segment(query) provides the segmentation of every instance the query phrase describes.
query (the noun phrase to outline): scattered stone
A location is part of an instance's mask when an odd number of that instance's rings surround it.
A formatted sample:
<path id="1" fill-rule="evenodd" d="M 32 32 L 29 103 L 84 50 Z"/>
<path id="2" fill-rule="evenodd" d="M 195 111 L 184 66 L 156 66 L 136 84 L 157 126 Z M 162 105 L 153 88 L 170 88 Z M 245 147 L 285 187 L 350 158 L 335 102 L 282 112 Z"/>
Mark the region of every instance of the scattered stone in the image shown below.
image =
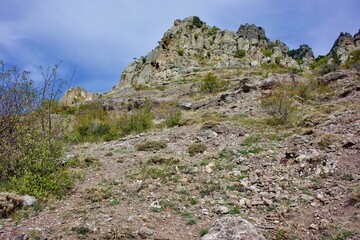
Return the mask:
<path id="1" fill-rule="evenodd" d="M 162 208 L 159 202 L 160 201 L 155 201 L 151 203 L 149 207 L 151 209 L 161 209 Z"/>
<path id="2" fill-rule="evenodd" d="M 311 196 L 306 194 L 303 194 L 299 197 L 302 199 L 308 202 L 309 202 L 313 201 L 314 197 Z"/>
<path id="3" fill-rule="evenodd" d="M 207 173 L 211 174 L 213 171 L 214 164 L 213 163 L 209 163 L 209 164 L 205 166 L 205 169 Z"/>
<path id="4" fill-rule="evenodd" d="M 202 237 L 202 240 L 222 240 L 229 239 L 239 240 L 243 239 L 252 240 L 266 240 L 261 234 L 256 231 L 254 225 L 240 217 L 223 217 L 225 218 L 218 219 L 211 227 L 209 231 L 206 235 Z"/>
<path id="5" fill-rule="evenodd" d="M 143 227 L 145 228 L 141 228 L 138 233 L 139 236 L 143 239 L 147 239 L 148 237 L 153 235 L 154 234 L 154 230 L 150 229 L 151 228 Z"/>
<path id="6" fill-rule="evenodd" d="M 230 210 L 229 209 L 228 207 L 224 206 L 217 206 L 216 208 L 215 206 L 214 212 L 218 214 L 228 214 Z"/>
<path id="7" fill-rule="evenodd" d="M 32 206 L 38 202 L 36 198 L 32 196 L 26 195 L 24 195 L 23 198 L 23 205 L 26 206 Z"/>
<path id="8" fill-rule="evenodd" d="M 319 230 L 319 228 L 317 224 L 312 224 L 308 227 L 311 229 L 315 230 Z"/>
<path id="9" fill-rule="evenodd" d="M 265 198 L 263 198 L 263 202 L 264 201 L 266 205 L 270 206 L 273 205 L 273 201 L 269 199 Z"/>

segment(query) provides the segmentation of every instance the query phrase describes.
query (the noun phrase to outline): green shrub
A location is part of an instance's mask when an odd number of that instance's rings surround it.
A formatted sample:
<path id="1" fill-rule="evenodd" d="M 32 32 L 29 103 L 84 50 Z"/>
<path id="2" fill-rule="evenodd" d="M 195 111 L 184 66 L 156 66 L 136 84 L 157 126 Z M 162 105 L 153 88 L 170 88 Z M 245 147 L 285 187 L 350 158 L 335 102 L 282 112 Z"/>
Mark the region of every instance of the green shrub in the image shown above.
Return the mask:
<path id="1" fill-rule="evenodd" d="M 278 64 L 280 64 L 281 58 L 280 57 L 276 57 L 275 59 L 275 63 Z"/>
<path id="2" fill-rule="evenodd" d="M 151 112 L 150 108 L 146 107 L 145 108 L 137 110 L 136 112 L 123 115 L 118 119 L 117 124 L 120 130 L 121 135 L 127 135 L 131 133 L 139 133 L 144 132 L 150 129 L 153 125 L 154 114 Z"/>
<path id="3" fill-rule="evenodd" d="M 193 26 L 198 27 L 196 28 L 201 28 L 204 23 L 202 22 L 198 16 L 194 16 L 193 19 Z"/>
<path id="4" fill-rule="evenodd" d="M 290 115 L 294 113 L 296 109 L 293 98 L 291 94 L 288 89 L 284 88 L 278 88 L 273 90 L 272 90 L 269 95 L 262 99 L 261 104 L 262 106 L 267 112 L 269 114 L 276 118 L 278 120 L 280 120 L 279 123 L 288 123 L 290 116 Z"/>
<path id="5" fill-rule="evenodd" d="M 271 49 L 264 49 L 264 47 L 261 51 L 265 57 L 269 57 L 273 54 L 273 50 Z"/>
<path id="6" fill-rule="evenodd" d="M 214 26 L 208 30 L 208 33 L 207 31 L 208 36 L 212 36 L 216 35 L 216 34 L 220 29 L 218 27 Z"/>
<path id="7" fill-rule="evenodd" d="M 148 140 L 150 141 L 145 141 L 136 145 L 136 149 L 139 151 L 155 151 L 166 148 L 167 145 L 165 141 L 159 140 L 160 141 Z"/>
<path id="8" fill-rule="evenodd" d="M 358 63 L 360 63 L 360 49 L 353 51 L 349 54 L 348 60 L 344 63 L 346 64 L 344 64 L 346 68 L 349 68 L 354 65 Z"/>
<path id="9" fill-rule="evenodd" d="M 181 124 L 182 114 L 180 110 L 178 109 L 174 110 L 176 111 L 171 111 L 165 120 L 165 123 L 167 127 L 171 127 L 178 126 Z"/>
<path id="10" fill-rule="evenodd" d="M 185 49 L 178 49 L 177 52 L 179 56 L 183 56 L 185 51 L 183 50 Z"/>
<path id="11" fill-rule="evenodd" d="M 336 70 L 336 65 L 332 63 L 328 63 L 329 61 L 329 57 L 320 55 L 320 56 L 317 57 L 315 62 L 311 65 L 311 69 L 315 71 L 320 74 L 325 74 Z"/>
<path id="12" fill-rule="evenodd" d="M 193 156 L 197 154 L 204 153 L 206 151 L 207 147 L 204 143 L 193 143 L 188 147 L 188 151 L 191 157 L 192 156 Z"/>
<path id="13" fill-rule="evenodd" d="M 242 58 L 246 56 L 246 51 L 242 49 L 238 49 L 235 54 L 236 57 L 238 58 Z"/>
<path id="14" fill-rule="evenodd" d="M 212 73 L 208 73 L 204 78 L 200 86 L 200 90 L 205 93 L 214 93 L 219 91 L 223 89 L 226 84 L 227 83 L 223 82 L 216 76 Z"/>

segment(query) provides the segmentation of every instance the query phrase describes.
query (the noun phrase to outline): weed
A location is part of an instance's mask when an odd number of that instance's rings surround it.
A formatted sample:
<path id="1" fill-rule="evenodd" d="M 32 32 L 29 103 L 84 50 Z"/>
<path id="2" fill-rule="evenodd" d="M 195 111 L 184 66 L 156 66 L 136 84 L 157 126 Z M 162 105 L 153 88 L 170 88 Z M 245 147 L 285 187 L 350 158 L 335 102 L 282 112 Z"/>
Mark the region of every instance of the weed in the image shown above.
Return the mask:
<path id="1" fill-rule="evenodd" d="M 88 227 L 82 226 L 75 226 L 77 227 L 72 227 L 72 229 L 71 230 L 75 232 L 78 235 L 86 235 L 91 231 Z"/>
<path id="2" fill-rule="evenodd" d="M 140 143 L 135 146 L 138 151 L 158 151 L 158 150 L 166 148 L 167 145 L 166 142 L 165 142 L 161 140 L 157 141 L 153 140 L 148 140 L 150 141 L 145 141 L 141 143 Z"/>
<path id="3" fill-rule="evenodd" d="M 208 229 L 206 229 L 202 228 L 201 230 L 200 228 L 200 234 L 199 232 L 200 237 L 201 237 L 205 236 L 208 232 Z"/>
<path id="4" fill-rule="evenodd" d="M 246 51 L 242 49 L 238 49 L 235 54 L 236 57 L 238 58 L 242 58 L 246 56 Z"/>
<path id="5" fill-rule="evenodd" d="M 253 144 L 259 142 L 262 138 L 263 137 L 259 134 L 252 136 L 250 136 L 246 137 L 240 144 L 241 146 L 245 146 L 249 147 Z"/>
<path id="6" fill-rule="evenodd" d="M 195 156 L 193 155 L 204 153 L 206 151 L 207 147 L 204 143 L 193 143 L 188 147 L 188 151 L 190 155 L 191 156 Z"/>
<path id="7" fill-rule="evenodd" d="M 196 220 L 192 218 L 190 219 L 189 220 L 187 224 L 190 225 L 195 225 L 196 224 Z"/>
<path id="8" fill-rule="evenodd" d="M 354 178 L 352 174 L 350 173 L 344 173 L 342 177 L 343 180 L 351 181 L 355 179 Z"/>
<path id="9" fill-rule="evenodd" d="M 319 141 L 319 145 L 324 149 L 328 148 L 331 144 L 332 145 L 339 140 L 339 136 L 335 134 L 329 133 L 325 133 L 327 134 L 323 134 L 320 138 Z"/>
<path id="10" fill-rule="evenodd" d="M 240 209 L 239 206 L 235 206 L 231 209 L 230 209 L 229 213 L 233 215 L 235 214 L 239 214 L 240 213 Z"/>

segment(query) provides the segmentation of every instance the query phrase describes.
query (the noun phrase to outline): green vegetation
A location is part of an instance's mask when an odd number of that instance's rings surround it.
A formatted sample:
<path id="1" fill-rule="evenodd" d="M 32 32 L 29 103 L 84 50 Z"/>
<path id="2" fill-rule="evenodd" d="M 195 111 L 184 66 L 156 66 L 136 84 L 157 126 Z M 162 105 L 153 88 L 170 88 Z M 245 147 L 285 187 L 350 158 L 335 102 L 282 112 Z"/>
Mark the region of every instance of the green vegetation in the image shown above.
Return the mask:
<path id="1" fill-rule="evenodd" d="M 190 155 L 190 156 L 194 156 L 194 155 L 203 153 L 205 152 L 207 148 L 206 144 L 202 143 L 193 143 L 188 147 L 188 151 Z"/>
<path id="2" fill-rule="evenodd" d="M 201 237 L 205 236 L 208 232 L 208 229 L 206 229 L 202 228 L 201 230 L 200 228 L 200 234 L 199 232 L 200 237 Z"/>
<path id="3" fill-rule="evenodd" d="M 272 90 L 269 95 L 264 98 L 263 98 L 261 103 L 263 108 L 268 112 L 268 114 L 272 115 L 274 119 L 273 120 L 277 123 L 283 124 L 288 123 L 290 118 L 292 115 L 296 110 L 296 106 L 294 102 L 294 100 L 291 95 L 287 90 L 286 88 L 279 88 Z"/>
<path id="4" fill-rule="evenodd" d="M 38 197 L 46 198 L 51 197 L 60 197 L 66 193 L 73 185 L 73 180 L 71 175 L 61 163 L 63 156 L 63 143 L 61 139 L 64 129 L 63 125 L 53 120 L 52 113 L 60 110 L 56 101 L 56 98 L 63 82 L 57 75 L 57 70 L 59 65 L 46 69 L 41 68 L 43 79 L 42 84 L 40 88 L 35 88 L 33 82 L 30 78 L 29 72 L 25 71 L 21 73 L 16 67 L 8 68 L 2 60 L 0 63 L 0 173 L 0 191 L 7 191 L 16 192 L 20 194 L 29 194 Z"/>
<path id="5" fill-rule="evenodd" d="M 108 141 L 115 139 L 121 136 L 125 136 L 132 133 L 139 133 L 144 132 L 151 128 L 153 124 L 153 120 L 154 116 L 149 106 L 146 106 L 129 113 L 118 116 L 114 116 L 105 111 L 101 103 L 95 102 L 81 105 L 75 114 L 75 119 L 74 132 L 67 138 L 74 142 L 81 142 L 88 141 L 92 142 L 101 140 Z"/>
<path id="6" fill-rule="evenodd" d="M 203 26 L 204 22 L 202 22 L 198 16 L 194 16 L 193 19 L 193 26 L 198 27 L 196 28 L 201 28 Z"/>
<path id="7" fill-rule="evenodd" d="M 200 86 L 200 90 L 205 93 L 215 93 L 221 91 L 226 86 L 226 82 L 222 81 L 216 76 L 212 73 L 208 73 L 203 79 L 201 84 Z"/>
<path id="8" fill-rule="evenodd" d="M 356 64 L 360 63 L 360 49 L 353 51 L 349 54 L 348 60 L 345 62 L 344 66 L 347 68 L 349 68 L 355 65 Z"/>
<path id="9" fill-rule="evenodd" d="M 181 124 L 182 114 L 180 110 L 178 109 L 174 110 L 176 111 L 170 111 L 166 119 L 165 120 L 165 124 L 167 127 L 171 127 L 180 126 Z"/>
<path id="10" fill-rule="evenodd" d="M 329 63 L 329 57 L 320 55 L 320 56 L 317 57 L 315 62 L 311 65 L 311 69 L 318 73 L 319 74 L 325 74 L 330 72 L 336 70 L 336 65 L 333 63 Z"/>
<path id="11" fill-rule="evenodd" d="M 236 57 L 238 58 L 242 58 L 246 56 L 246 51 L 242 49 L 238 49 L 235 54 Z"/>
<path id="12" fill-rule="evenodd" d="M 273 53 L 273 49 L 271 48 L 268 49 L 262 48 L 261 51 L 265 57 L 271 57 L 271 56 Z"/>
<path id="13" fill-rule="evenodd" d="M 215 36 L 216 34 L 220 29 L 218 27 L 214 26 L 213 27 L 209 29 L 207 33 L 209 37 L 210 36 Z"/>
<path id="14" fill-rule="evenodd" d="M 326 149 L 327 148 L 331 145 L 337 142 L 338 140 L 339 142 L 339 136 L 331 133 L 326 133 L 321 136 L 319 140 L 319 144 L 322 148 Z"/>
<path id="15" fill-rule="evenodd" d="M 166 148 L 167 145 L 166 142 L 165 142 L 161 140 L 157 141 L 149 140 L 150 141 L 145 141 L 136 145 L 136 149 L 139 151 L 158 151 L 158 150 Z"/>
<path id="16" fill-rule="evenodd" d="M 183 49 L 178 49 L 177 52 L 179 55 L 179 56 L 183 56 L 185 52 L 185 50 Z"/>

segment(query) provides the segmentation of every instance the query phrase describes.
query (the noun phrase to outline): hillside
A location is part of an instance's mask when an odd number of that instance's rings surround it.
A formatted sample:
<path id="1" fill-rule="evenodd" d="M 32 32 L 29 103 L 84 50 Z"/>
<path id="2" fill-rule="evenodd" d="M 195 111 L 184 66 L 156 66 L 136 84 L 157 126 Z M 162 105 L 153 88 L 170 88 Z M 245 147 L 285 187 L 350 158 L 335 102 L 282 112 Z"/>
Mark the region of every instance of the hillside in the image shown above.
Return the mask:
<path id="1" fill-rule="evenodd" d="M 130 64 L 123 72 L 119 84 L 106 94 L 96 95 L 77 88 L 66 93 L 61 102 L 75 109 L 72 116 L 72 141 L 67 150 L 68 160 L 73 162 L 72 171 L 77 177 L 74 188 L 62 198 L 44 201 L 41 209 L 29 208 L 21 209 L 8 217 L 0 220 L 0 239 L 73 239 L 232 239 L 242 234 L 226 217 L 241 217 L 249 222 L 244 231 L 248 239 L 360 239 L 360 63 L 359 58 L 360 32 L 354 35 L 341 33 L 327 56 L 315 58 L 310 47 L 305 44 L 291 51 L 282 41 L 268 39 L 263 28 L 249 24 L 241 25 L 237 32 L 210 27 L 195 16 L 182 20 L 176 20 L 172 28 L 167 31 L 154 50 Z M 134 123 L 128 128 L 124 127 L 129 119 L 143 123 L 140 127 Z M 81 124 L 88 126 L 87 133 L 82 132 Z M 90 132 L 100 126 L 107 130 Z M 92 113 L 103 114 L 100 118 Z M 81 118 L 88 113 L 89 119 Z"/>

